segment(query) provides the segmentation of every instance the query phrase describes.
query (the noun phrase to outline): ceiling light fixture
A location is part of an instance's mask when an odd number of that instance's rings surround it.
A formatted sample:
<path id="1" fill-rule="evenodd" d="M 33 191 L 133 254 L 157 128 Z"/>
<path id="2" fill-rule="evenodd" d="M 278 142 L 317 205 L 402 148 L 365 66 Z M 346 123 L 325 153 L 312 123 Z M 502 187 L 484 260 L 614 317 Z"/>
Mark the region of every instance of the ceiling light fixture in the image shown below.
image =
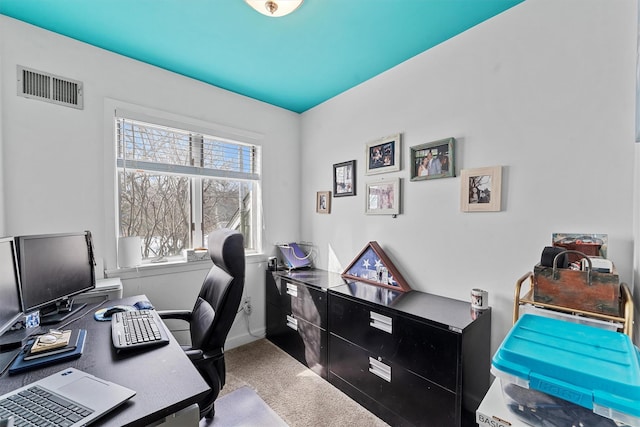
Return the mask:
<path id="1" fill-rule="evenodd" d="M 303 2 L 303 0 L 245 0 L 246 3 L 258 12 L 271 17 L 280 17 L 289 14 L 297 9 Z"/>

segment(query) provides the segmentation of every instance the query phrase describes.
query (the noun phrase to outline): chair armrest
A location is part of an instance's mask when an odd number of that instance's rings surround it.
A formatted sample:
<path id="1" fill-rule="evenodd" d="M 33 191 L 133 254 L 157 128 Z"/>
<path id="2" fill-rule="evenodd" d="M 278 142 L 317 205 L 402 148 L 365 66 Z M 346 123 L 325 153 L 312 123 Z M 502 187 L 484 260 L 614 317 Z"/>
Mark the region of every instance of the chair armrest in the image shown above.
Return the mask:
<path id="1" fill-rule="evenodd" d="M 223 348 L 219 348 L 219 349 L 210 350 L 204 353 L 203 357 L 208 360 L 217 360 L 223 358 L 224 354 L 224 350 Z"/>
<path id="2" fill-rule="evenodd" d="M 192 312 L 188 310 L 163 310 L 161 311 L 157 311 L 158 315 L 163 319 L 177 319 L 189 322 L 191 322 Z"/>
<path id="3" fill-rule="evenodd" d="M 187 349 L 189 350 L 185 350 L 185 354 L 189 357 L 190 360 L 195 361 L 203 359 L 203 354 L 202 350 L 198 349 Z"/>
<path id="4" fill-rule="evenodd" d="M 187 356 L 196 364 L 201 363 L 211 363 L 211 362 L 222 358 L 224 354 L 221 348 L 220 351 L 208 352 L 204 352 L 200 349 L 185 348 L 184 351 Z"/>
<path id="5" fill-rule="evenodd" d="M 196 367 L 205 367 L 205 369 L 210 369 L 207 367 L 210 367 L 219 360 L 223 359 L 224 355 L 223 349 L 205 352 L 199 349 L 186 349 L 185 352 L 190 359 Z"/>

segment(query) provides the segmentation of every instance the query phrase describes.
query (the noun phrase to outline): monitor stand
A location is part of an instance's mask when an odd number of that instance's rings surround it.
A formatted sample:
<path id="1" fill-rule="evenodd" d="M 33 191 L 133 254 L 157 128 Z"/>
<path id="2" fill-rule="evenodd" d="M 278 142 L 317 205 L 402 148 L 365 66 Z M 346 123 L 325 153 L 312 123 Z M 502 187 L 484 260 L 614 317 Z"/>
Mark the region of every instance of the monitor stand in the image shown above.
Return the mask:
<path id="1" fill-rule="evenodd" d="M 40 325 L 50 325 L 58 323 L 77 313 L 84 308 L 88 304 L 84 303 L 77 303 L 71 302 L 64 307 L 57 307 L 53 311 L 44 314 L 40 313 Z"/>

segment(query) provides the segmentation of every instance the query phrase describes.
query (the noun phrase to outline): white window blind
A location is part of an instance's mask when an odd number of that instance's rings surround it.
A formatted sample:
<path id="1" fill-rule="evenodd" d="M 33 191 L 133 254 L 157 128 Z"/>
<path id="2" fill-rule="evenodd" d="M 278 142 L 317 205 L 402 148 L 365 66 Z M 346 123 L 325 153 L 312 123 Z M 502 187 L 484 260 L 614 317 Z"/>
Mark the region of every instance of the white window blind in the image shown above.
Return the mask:
<path id="1" fill-rule="evenodd" d="M 205 135 L 124 118 L 117 118 L 118 145 L 117 162 L 118 168 L 136 169 L 159 172 L 246 180 L 257 180 L 261 177 L 257 160 L 257 146 L 228 141 Z"/>

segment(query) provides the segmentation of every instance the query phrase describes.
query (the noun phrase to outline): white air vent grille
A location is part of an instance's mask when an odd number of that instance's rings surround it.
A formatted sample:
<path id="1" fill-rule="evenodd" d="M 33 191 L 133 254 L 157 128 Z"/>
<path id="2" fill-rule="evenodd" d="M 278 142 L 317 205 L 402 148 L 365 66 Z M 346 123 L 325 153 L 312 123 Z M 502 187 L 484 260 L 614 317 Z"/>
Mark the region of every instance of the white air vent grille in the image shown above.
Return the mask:
<path id="1" fill-rule="evenodd" d="M 18 66 L 17 74 L 18 82 L 18 95 L 28 98 L 43 100 L 44 101 L 79 109 L 83 109 L 83 83 L 81 82 Z"/>

